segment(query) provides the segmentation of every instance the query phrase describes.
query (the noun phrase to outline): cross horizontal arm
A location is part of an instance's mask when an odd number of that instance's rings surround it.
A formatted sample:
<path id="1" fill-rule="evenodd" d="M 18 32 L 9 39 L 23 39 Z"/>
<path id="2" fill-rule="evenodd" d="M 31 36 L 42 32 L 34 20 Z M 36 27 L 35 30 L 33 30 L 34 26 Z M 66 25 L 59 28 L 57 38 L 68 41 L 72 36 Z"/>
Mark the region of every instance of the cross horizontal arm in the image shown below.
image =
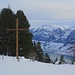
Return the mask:
<path id="1" fill-rule="evenodd" d="M 11 31 L 15 31 L 17 29 L 5 29 Z M 27 30 L 29 29 L 25 29 L 21 28 L 23 29 L 19 29 L 17 30 L 24 31 L 22 30 Z"/>
<path id="2" fill-rule="evenodd" d="M 24 30 L 29 30 L 27 29 L 17 29 L 21 31 Z"/>

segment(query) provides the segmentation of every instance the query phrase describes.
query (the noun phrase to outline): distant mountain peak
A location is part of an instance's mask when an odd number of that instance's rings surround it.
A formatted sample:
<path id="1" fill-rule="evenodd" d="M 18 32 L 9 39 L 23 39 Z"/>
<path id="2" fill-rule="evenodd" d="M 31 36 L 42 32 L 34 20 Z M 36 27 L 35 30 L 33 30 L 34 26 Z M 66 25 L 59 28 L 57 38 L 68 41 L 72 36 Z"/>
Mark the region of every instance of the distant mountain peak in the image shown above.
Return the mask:
<path id="1" fill-rule="evenodd" d="M 73 53 L 68 53 L 68 48 L 67 50 L 68 46 L 70 37 L 72 37 L 71 41 L 72 39 L 75 40 L 74 37 L 75 39 L 75 25 L 59 25 L 53 24 L 55 25 L 43 25 L 37 28 L 32 28 L 31 31 L 32 32 L 34 37 L 33 36 L 33 40 L 38 41 L 40 41 L 42 45 L 42 47 L 44 50 L 44 51 L 56 53 L 61 54 L 59 53 L 66 54 L 71 54 Z"/>

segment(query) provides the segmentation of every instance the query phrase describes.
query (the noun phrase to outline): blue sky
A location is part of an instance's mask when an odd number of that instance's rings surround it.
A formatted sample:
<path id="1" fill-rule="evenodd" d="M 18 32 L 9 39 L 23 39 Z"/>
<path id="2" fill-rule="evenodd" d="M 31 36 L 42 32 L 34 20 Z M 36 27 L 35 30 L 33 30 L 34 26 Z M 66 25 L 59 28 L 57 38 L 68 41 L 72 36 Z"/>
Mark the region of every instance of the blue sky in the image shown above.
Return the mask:
<path id="1" fill-rule="evenodd" d="M 8 7 L 8 4 L 10 4 L 10 8 L 15 12 L 20 9 L 23 10 L 29 21 L 31 25 L 35 25 L 36 27 L 36 25 L 53 24 L 57 23 L 58 24 L 75 24 L 75 20 L 74 22 L 75 18 L 75 0 L 0 0 L 0 10 L 5 7 Z"/>

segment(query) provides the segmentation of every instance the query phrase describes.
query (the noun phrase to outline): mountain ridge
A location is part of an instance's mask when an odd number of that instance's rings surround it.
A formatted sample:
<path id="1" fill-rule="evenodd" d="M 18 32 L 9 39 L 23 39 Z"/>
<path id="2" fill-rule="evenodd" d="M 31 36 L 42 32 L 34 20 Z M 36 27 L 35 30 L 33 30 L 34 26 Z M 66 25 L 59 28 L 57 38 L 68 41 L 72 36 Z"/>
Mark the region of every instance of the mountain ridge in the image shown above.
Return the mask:
<path id="1" fill-rule="evenodd" d="M 42 45 L 42 47 L 45 53 L 46 52 L 52 52 L 58 54 L 72 55 L 73 54 L 71 50 L 67 50 L 69 44 L 70 44 L 69 38 L 71 35 L 71 37 L 75 35 L 73 33 L 75 29 L 75 25 L 69 25 L 71 26 L 65 25 L 42 25 L 41 27 L 35 28 L 31 28 L 31 30 L 30 30 L 33 34 L 34 38 L 33 36 L 33 40 L 40 41 Z M 66 42 L 69 41 L 69 43 Z"/>

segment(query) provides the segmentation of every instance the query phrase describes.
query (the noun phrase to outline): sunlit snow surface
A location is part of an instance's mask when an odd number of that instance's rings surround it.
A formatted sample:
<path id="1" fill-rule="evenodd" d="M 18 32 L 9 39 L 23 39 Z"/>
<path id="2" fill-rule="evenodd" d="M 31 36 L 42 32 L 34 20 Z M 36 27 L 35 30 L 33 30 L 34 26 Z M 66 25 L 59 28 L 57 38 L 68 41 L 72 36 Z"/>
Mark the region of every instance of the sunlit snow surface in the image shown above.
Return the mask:
<path id="1" fill-rule="evenodd" d="M 28 59 L 26 59 L 22 57 L 20 57 L 20 62 L 17 61 L 15 57 L 5 57 L 5 55 L 3 60 L 2 61 L 2 56 L 0 56 L 0 75 L 75 75 L 75 65 L 66 64 L 62 65 L 55 65 L 48 63 L 50 64 L 44 63 L 43 63 L 35 61 L 33 62 Z"/>

